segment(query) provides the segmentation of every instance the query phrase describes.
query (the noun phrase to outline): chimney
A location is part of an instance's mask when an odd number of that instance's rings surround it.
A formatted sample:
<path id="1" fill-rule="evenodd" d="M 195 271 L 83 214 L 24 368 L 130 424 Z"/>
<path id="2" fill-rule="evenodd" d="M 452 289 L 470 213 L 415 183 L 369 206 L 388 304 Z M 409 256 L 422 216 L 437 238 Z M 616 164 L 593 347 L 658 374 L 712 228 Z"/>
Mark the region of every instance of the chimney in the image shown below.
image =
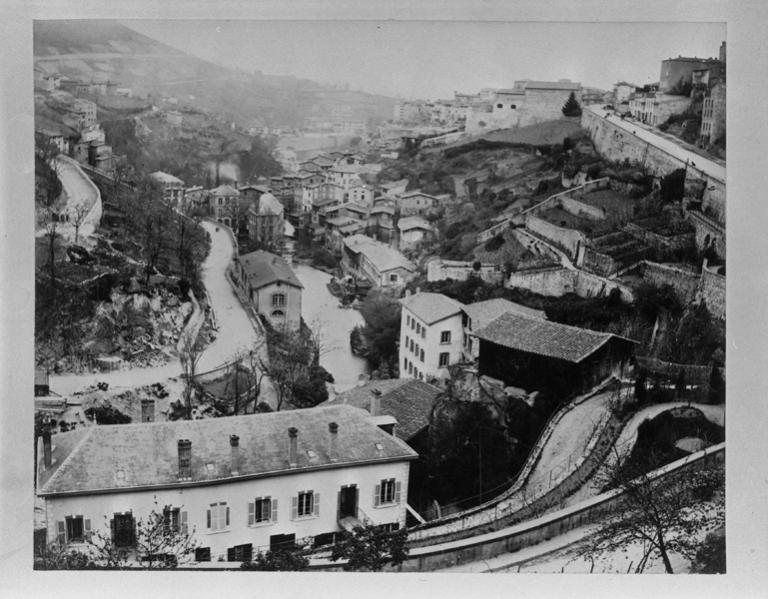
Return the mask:
<path id="1" fill-rule="evenodd" d="M 294 469 L 297 465 L 297 443 L 298 429 L 294 427 L 290 427 L 288 430 L 289 436 L 289 467 Z"/>
<path id="2" fill-rule="evenodd" d="M 338 424 L 335 422 L 330 422 L 329 425 L 330 438 L 329 453 L 329 459 L 333 462 L 337 461 L 338 457 L 337 445 L 338 433 Z"/>
<path id="3" fill-rule="evenodd" d="M 240 456 L 239 439 L 239 435 L 232 434 L 230 436 L 231 458 L 231 462 L 230 466 L 232 474 L 235 475 L 239 474 Z"/>
<path id="4" fill-rule="evenodd" d="M 44 467 L 47 469 L 51 467 L 52 463 L 52 455 L 51 434 L 49 430 L 45 430 L 42 434 Z"/>
<path id="5" fill-rule="evenodd" d="M 178 440 L 178 465 L 179 471 L 178 475 L 180 479 L 187 479 L 191 478 L 191 440 Z"/>
<path id="6" fill-rule="evenodd" d="M 382 393 L 379 389 L 375 388 L 371 390 L 371 398 L 369 407 L 369 411 L 371 416 L 378 416 L 380 407 L 380 397 Z"/>

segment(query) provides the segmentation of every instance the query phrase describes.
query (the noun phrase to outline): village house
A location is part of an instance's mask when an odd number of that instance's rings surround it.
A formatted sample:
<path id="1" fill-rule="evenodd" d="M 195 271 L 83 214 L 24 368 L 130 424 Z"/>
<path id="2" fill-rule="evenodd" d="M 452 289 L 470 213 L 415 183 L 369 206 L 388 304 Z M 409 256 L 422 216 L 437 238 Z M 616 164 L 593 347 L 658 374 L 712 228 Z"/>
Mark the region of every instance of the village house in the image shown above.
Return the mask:
<path id="1" fill-rule="evenodd" d="M 249 239 L 269 247 L 279 248 L 282 244 L 284 231 L 284 208 L 272 193 L 267 192 L 260 195 L 259 199 L 252 203 L 247 212 Z"/>
<path id="2" fill-rule="evenodd" d="M 464 305 L 463 310 L 465 314 L 464 327 L 464 356 L 467 361 L 476 361 L 479 357 L 479 344 L 477 340 L 471 333 L 484 328 L 501 316 L 507 313 L 513 313 L 538 319 L 546 320 L 546 315 L 544 311 L 530 308 L 502 298 L 495 298 Z"/>
<path id="3" fill-rule="evenodd" d="M 409 378 L 399 378 L 396 379 L 373 380 L 349 389 L 322 403 L 321 406 L 348 405 L 367 410 L 371 416 L 379 418 L 380 426 L 413 447 L 418 437 L 425 433 L 429 425 L 430 415 L 436 399 L 443 390 L 431 384 Z M 384 421 L 388 417 L 393 420 Z"/>
<path id="4" fill-rule="evenodd" d="M 347 189 L 347 194 L 349 201 L 357 203 L 366 206 L 372 206 L 374 194 L 373 188 L 369 185 L 357 185 Z"/>
<path id="5" fill-rule="evenodd" d="M 664 94 L 656 92 L 637 95 L 629 101 L 629 109 L 632 117 L 653 126 L 657 126 L 665 122 L 670 116 L 684 113 L 691 105 L 691 97 L 685 96 Z"/>
<path id="6" fill-rule="evenodd" d="M 79 98 L 76 98 L 72 105 L 72 113 L 77 117 L 80 128 L 86 128 L 91 127 L 97 124 L 97 111 L 96 104 L 92 101 Z"/>
<path id="7" fill-rule="evenodd" d="M 359 166 L 342 163 L 336 166 L 331 167 L 326 173 L 326 181 L 340 186 L 346 191 L 355 186 L 359 186 L 362 182 L 359 176 Z"/>
<path id="8" fill-rule="evenodd" d="M 382 202 L 376 204 L 371 208 L 368 221 L 369 225 L 373 230 L 373 233 L 378 240 L 388 243 L 392 240 L 394 229 L 394 216 L 396 211 L 394 205 Z"/>
<path id="9" fill-rule="evenodd" d="M 185 185 L 181 179 L 167 173 L 161 171 L 157 171 L 150 174 L 149 178 L 160 186 L 163 191 L 163 200 L 170 205 L 174 207 L 179 207 L 184 203 Z"/>
<path id="10" fill-rule="evenodd" d="M 718 82 L 709 91 L 703 102 L 701 120 L 701 126 L 699 140 L 699 145 L 705 147 L 721 138 L 724 135 L 726 123 L 726 84 L 723 82 Z"/>
<path id="11" fill-rule="evenodd" d="M 380 186 L 382 191 L 384 195 L 393 196 L 397 196 L 402 194 L 406 191 L 408 184 L 408 179 L 404 177 L 404 179 L 382 183 Z"/>
<path id="12" fill-rule="evenodd" d="M 420 216 L 409 216 L 400 218 L 397 225 L 399 233 L 399 248 L 401 251 L 415 248 L 421 244 L 432 240 L 435 231 L 430 223 Z"/>
<path id="13" fill-rule="evenodd" d="M 365 410 L 344 404 L 310 409 L 223 418 L 84 427 L 70 432 L 44 436 L 40 442 L 37 493 L 45 505 L 47 540 L 73 549 L 86 548 L 86 538 L 98 531 L 119 547 L 131 545 L 137 533 L 137 520 L 147 518 L 153 510 L 162 510 L 167 527 L 191 537 L 198 547 L 193 557 L 195 562 L 222 561 L 235 562 L 250 561 L 257 552 L 288 547 L 308 541 L 316 547 L 331 545 L 337 533 L 366 522 L 392 531 L 405 526 L 410 463 L 418 455 L 400 439 L 383 431 Z"/>
<path id="14" fill-rule="evenodd" d="M 342 256 L 342 268 L 350 274 L 366 278 L 373 286 L 400 288 L 415 276 L 416 266 L 402 254 L 387 245 L 360 234 L 344 238 Z"/>
<path id="15" fill-rule="evenodd" d="M 439 200 L 435 196 L 424 193 L 417 190 L 401 194 L 397 198 L 397 206 L 401 216 L 422 215 L 432 212 L 439 204 Z"/>
<path id="16" fill-rule="evenodd" d="M 53 144 L 58 149 L 59 153 L 67 155 L 69 154 L 70 144 L 69 137 L 60 131 L 46 128 L 47 129 L 40 129 L 35 131 L 36 134 L 44 139 L 48 143 Z"/>
<path id="17" fill-rule="evenodd" d="M 332 218 L 327 218 L 325 222 L 325 232 L 326 244 L 328 248 L 335 252 L 340 252 L 342 248 L 344 238 L 348 237 L 357 233 L 361 233 L 366 227 L 366 223 L 357 219 L 346 216 L 337 216 Z"/>
<path id="18" fill-rule="evenodd" d="M 291 330 L 297 331 L 301 325 L 302 284 L 284 258 L 262 250 L 258 250 L 235 258 L 235 270 L 241 288 L 245 291 L 254 310 L 268 320 L 274 328 L 286 327 Z"/>
<path id="19" fill-rule="evenodd" d="M 399 353 L 400 376 L 404 378 L 412 378 L 424 381 L 449 378 L 448 366 L 461 362 L 463 358 L 462 349 L 464 345 L 464 324 L 463 305 L 459 302 L 440 293 L 420 292 L 411 295 L 407 290 L 405 297 L 399 301 L 402 305 Z"/>
<path id="20" fill-rule="evenodd" d="M 635 342 L 619 336 L 552 322 L 514 312 L 507 312 L 481 329 L 471 332 L 479 340 L 479 374 L 501 380 L 505 385 L 523 388 L 528 391 L 546 390 L 563 399 L 585 392 L 612 375 L 623 376 L 633 353 Z"/>
<path id="21" fill-rule="evenodd" d="M 210 190 L 210 199 L 213 216 L 216 221 L 230 227 L 237 229 L 239 209 L 239 202 L 240 194 L 238 190 L 230 185 L 224 184 Z"/>

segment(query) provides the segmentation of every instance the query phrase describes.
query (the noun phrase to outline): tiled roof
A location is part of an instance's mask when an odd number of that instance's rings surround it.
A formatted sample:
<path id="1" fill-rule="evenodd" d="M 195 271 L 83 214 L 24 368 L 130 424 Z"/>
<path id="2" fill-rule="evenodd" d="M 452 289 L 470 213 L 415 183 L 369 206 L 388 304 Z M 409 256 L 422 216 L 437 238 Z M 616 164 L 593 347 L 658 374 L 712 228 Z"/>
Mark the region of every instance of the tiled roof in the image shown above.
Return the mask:
<path id="1" fill-rule="evenodd" d="M 79 437 L 55 468 L 45 474 L 48 479 L 38 488 L 41 495 L 97 492 L 141 487 L 191 486 L 236 478 L 276 476 L 310 470 L 387 461 L 413 459 L 418 455 L 402 441 L 390 435 L 368 421 L 369 415 L 363 410 L 346 404 L 307 409 L 199 420 L 86 427 L 85 431 L 74 431 Z M 191 440 L 191 480 L 180 481 L 178 475 L 178 440 Z M 298 428 L 296 468 L 288 466 L 289 427 Z M 230 435 L 239 436 L 240 455 L 238 475 L 232 475 Z M 328 426 L 332 421 L 338 424 L 336 462 L 329 455 L 330 435 Z M 115 474 L 121 470 L 123 482 L 119 482 Z M 307 451 L 312 449 L 314 458 Z"/>
<path id="2" fill-rule="evenodd" d="M 420 196 L 430 198 L 434 200 L 438 200 L 435 196 L 428 194 L 422 192 L 418 190 L 407 192 L 400 195 L 400 199 L 405 199 L 413 197 L 417 197 Z"/>
<path id="3" fill-rule="evenodd" d="M 283 205 L 277 200 L 273 194 L 269 193 L 265 193 L 258 199 L 258 214 L 270 214 L 281 215 L 284 211 Z"/>
<path id="4" fill-rule="evenodd" d="M 244 255 L 238 258 L 242 265 L 246 273 L 250 285 L 255 289 L 257 289 L 278 281 L 284 282 L 295 287 L 303 288 L 303 286 L 287 262 L 281 257 L 262 250 L 258 250 Z"/>
<path id="5" fill-rule="evenodd" d="M 421 320 L 428 325 L 437 322 L 454 315 L 460 313 L 464 306 L 459 302 L 442 294 L 429 292 L 421 292 L 401 299 L 400 303 Z"/>
<path id="6" fill-rule="evenodd" d="M 529 308 L 502 298 L 496 298 L 469 304 L 464 306 L 464 310 L 468 315 L 472 322 L 472 329 L 479 330 L 484 327 L 497 318 L 508 312 L 512 312 L 529 316 L 535 318 L 546 319 L 546 315 L 544 311 Z"/>
<path id="7" fill-rule="evenodd" d="M 238 190 L 229 185 L 224 184 L 217 187 L 211 190 L 211 193 L 215 196 L 238 196 L 239 194 Z"/>
<path id="8" fill-rule="evenodd" d="M 402 254 L 398 251 L 380 242 L 374 240 L 364 235 L 353 235 L 344 239 L 345 246 L 355 253 L 363 253 L 380 273 L 399 268 L 403 268 L 412 272 L 416 270 L 416 266 Z"/>
<path id="9" fill-rule="evenodd" d="M 614 335 L 556 323 L 511 312 L 507 312 L 473 334 L 479 338 L 506 347 L 529 353 L 550 357 L 574 363 L 578 363 L 596 351 L 613 337 L 633 343 L 633 341 Z"/>
<path id="10" fill-rule="evenodd" d="M 428 221 L 421 217 L 417 216 L 401 217 L 397 225 L 401 232 L 407 231 L 415 229 L 421 229 L 430 231 L 434 230 Z"/>
<path id="11" fill-rule="evenodd" d="M 435 399 L 441 391 L 438 387 L 421 381 L 410 379 L 388 379 L 373 381 L 346 391 L 321 405 L 334 405 L 345 404 L 369 410 L 374 389 L 380 391 L 378 415 L 385 415 L 394 417 L 397 421 L 395 434 L 406 441 L 425 428 L 429 423 L 429 418 Z"/>
<path id="12" fill-rule="evenodd" d="M 371 215 L 379 213 L 384 213 L 392 215 L 395 213 L 395 207 L 383 204 L 378 204 L 371 209 L 370 213 Z"/>

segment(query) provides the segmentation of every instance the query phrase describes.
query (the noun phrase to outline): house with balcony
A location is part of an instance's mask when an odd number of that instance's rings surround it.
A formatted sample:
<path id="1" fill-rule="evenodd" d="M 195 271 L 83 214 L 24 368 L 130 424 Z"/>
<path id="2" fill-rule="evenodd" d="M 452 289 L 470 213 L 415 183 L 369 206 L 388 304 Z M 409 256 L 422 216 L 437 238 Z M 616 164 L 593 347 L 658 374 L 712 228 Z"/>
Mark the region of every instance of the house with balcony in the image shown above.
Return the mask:
<path id="1" fill-rule="evenodd" d="M 234 273 L 239 285 L 246 294 L 254 310 L 268 321 L 275 328 L 286 328 L 295 331 L 301 327 L 301 307 L 303 286 L 285 259 L 277 255 L 261 250 L 234 258 Z"/>
<path id="2" fill-rule="evenodd" d="M 337 533 L 365 522 L 391 530 L 405 526 L 410 463 L 418 455 L 400 439 L 380 428 L 366 411 L 346 404 L 226 418 L 82 427 L 70 432 L 41 437 L 36 490 L 44 505 L 46 540 L 73 549 L 85 549 L 87 538 L 98 531 L 118 546 L 130 547 L 137 534 L 137 522 L 160 506 L 167 528 L 190 535 L 198 548 L 190 558 L 196 562 L 224 561 L 233 562 L 249 561 L 259 551 L 274 550 L 310 541 L 316 548 L 332 544 Z"/>

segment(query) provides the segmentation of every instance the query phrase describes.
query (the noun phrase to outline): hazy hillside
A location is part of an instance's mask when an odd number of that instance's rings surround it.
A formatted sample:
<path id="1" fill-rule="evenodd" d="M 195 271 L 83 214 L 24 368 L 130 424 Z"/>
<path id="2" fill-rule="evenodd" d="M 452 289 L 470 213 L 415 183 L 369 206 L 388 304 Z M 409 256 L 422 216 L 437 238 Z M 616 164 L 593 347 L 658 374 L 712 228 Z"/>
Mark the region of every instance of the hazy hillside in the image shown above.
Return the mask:
<path id="1" fill-rule="evenodd" d="M 282 127 L 301 127 L 306 116 L 325 118 L 341 106 L 346 107 L 349 118 L 362 120 L 391 118 L 395 98 L 342 90 L 289 76 L 268 76 L 229 69 L 186 54 L 132 30 L 116 21 L 102 20 L 77 21 L 34 21 L 34 55 L 36 67 L 48 72 L 56 72 L 74 79 L 107 79 L 132 88 L 135 95 L 176 97 L 180 103 L 213 111 L 244 126 L 263 125 Z"/>

